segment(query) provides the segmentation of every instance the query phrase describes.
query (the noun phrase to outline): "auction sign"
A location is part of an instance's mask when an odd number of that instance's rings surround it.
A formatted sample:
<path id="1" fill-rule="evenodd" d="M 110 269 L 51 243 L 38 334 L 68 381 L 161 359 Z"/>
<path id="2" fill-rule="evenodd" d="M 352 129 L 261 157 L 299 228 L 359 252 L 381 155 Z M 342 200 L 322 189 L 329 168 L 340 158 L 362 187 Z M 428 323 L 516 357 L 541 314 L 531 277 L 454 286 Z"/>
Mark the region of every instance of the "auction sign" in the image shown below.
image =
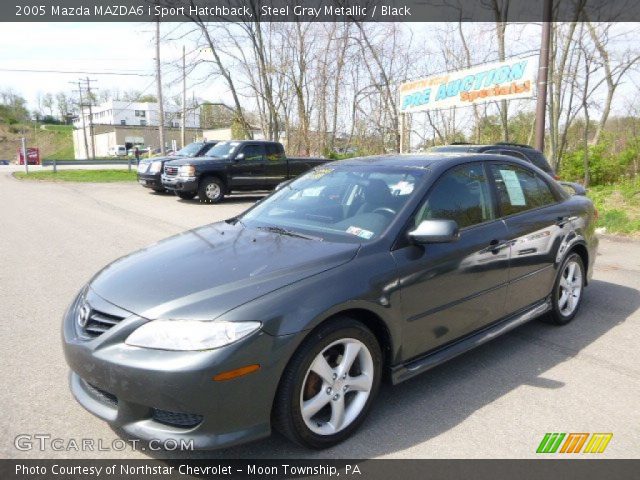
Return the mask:
<path id="1" fill-rule="evenodd" d="M 458 107 L 498 100 L 506 100 L 532 97 L 535 83 L 536 64 L 535 57 L 480 65 L 472 68 L 444 74 L 436 75 L 405 83 L 400 86 L 401 112 L 406 113 Z"/>

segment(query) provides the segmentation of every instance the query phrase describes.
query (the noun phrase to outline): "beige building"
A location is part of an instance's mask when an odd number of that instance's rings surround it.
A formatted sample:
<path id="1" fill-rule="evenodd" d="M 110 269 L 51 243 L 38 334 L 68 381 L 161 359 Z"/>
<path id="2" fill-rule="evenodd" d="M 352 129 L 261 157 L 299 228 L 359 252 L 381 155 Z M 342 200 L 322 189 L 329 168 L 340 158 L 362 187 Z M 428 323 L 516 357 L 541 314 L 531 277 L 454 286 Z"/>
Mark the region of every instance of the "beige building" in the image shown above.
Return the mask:
<path id="1" fill-rule="evenodd" d="M 136 145 L 156 149 L 160 147 L 159 132 L 157 127 L 114 125 L 94 125 L 94 131 L 93 140 L 88 127 L 86 128 L 87 133 L 86 137 L 87 141 L 88 153 L 85 147 L 85 139 L 82 127 L 73 131 L 74 154 L 76 159 L 86 159 L 91 157 L 92 147 L 92 141 L 95 142 L 95 157 L 108 157 L 110 149 L 119 145 L 125 145 L 128 149 Z M 181 149 L 181 128 L 164 127 L 165 148 L 172 149 L 173 141 L 177 142 L 177 147 Z M 186 144 L 203 138 L 202 129 L 186 128 Z"/>
<path id="2" fill-rule="evenodd" d="M 203 138 L 208 141 L 217 140 L 221 141 L 230 140 L 234 140 L 231 127 L 225 128 L 212 129 L 203 131 Z M 253 127 L 252 131 L 253 139 L 256 140 L 263 140 L 264 136 L 261 130 Z"/>

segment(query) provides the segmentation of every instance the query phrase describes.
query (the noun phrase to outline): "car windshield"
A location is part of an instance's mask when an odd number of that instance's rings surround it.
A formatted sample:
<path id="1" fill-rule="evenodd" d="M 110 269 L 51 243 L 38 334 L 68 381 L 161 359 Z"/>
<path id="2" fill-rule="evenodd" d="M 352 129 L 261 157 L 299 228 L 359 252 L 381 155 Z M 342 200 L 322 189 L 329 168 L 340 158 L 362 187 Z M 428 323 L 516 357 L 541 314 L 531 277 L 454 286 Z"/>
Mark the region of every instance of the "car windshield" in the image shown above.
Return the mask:
<path id="1" fill-rule="evenodd" d="M 306 235 L 324 240 L 343 242 L 368 242 L 380 237 L 411 196 L 427 171 L 421 169 L 374 166 L 323 166 L 315 169 L 283 187 L 238 219 L 248 228 L 270 229 L 282 233 Z"/>
<path id="2" fill-rule="evenodd" d="M 218 143 L 205 154 L 205 156 L 210 157 L 215 157 L 228 158 L 237 149 L 241 142 L 230 142 L 226 141 Z"/>
<path id="3" fill-rule="evenodd" d="M 203 142 L 195 142 L 190 144 L 189 144 L 184 147 L 176 152 L 175 156 L 193 157 L 201 150 L 204 144 Z"/>

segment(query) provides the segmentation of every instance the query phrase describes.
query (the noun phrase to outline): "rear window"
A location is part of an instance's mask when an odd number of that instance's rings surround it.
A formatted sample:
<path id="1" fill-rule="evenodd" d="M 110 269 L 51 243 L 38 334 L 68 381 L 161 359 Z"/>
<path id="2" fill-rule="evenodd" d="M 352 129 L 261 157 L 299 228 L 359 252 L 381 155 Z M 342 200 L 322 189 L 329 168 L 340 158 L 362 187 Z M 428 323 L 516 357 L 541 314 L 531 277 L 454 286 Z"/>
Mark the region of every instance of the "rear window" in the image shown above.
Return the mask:
<path id="1" fill-rule="evenodd" d="M 533 164 L 544 171 L 553 175 L 553 171 L 543 153 L 536 150 L 526 151 L 527 156 Z"/>

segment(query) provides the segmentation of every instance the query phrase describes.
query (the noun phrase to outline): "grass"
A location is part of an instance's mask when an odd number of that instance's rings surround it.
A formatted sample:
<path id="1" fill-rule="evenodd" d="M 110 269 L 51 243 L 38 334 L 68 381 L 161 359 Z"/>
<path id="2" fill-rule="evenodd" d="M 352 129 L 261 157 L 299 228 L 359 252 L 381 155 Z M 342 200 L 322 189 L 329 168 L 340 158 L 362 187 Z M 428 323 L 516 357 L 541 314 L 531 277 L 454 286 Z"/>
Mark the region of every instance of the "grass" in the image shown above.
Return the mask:
<path id="1" fill-rule="evenodd" d="M 127 170 L 88 170 L 74 169 L 72 170 L 58 170 L 57 172 L 49 171 L 43 171 L 31 172 L 27 174 L 24 172 L 18 172 L 14 173 L 15 177 L 22 180 L 52 181 L 55 182 L 88 182 L 99 183 L 126 182 L 137 181 L 135 168 L 130 172 Z"/>
<path id="2" fill-rule="evenodd" d="M 607 233 L 629 235 L 636 237 L 640 237 L 640 179 L 626 181 L 615 185 L 605 185 L 590 187 L 588 191 L 588 195 L 593 201 L 599 213 L 598 226 L 607 228 Z"/>

